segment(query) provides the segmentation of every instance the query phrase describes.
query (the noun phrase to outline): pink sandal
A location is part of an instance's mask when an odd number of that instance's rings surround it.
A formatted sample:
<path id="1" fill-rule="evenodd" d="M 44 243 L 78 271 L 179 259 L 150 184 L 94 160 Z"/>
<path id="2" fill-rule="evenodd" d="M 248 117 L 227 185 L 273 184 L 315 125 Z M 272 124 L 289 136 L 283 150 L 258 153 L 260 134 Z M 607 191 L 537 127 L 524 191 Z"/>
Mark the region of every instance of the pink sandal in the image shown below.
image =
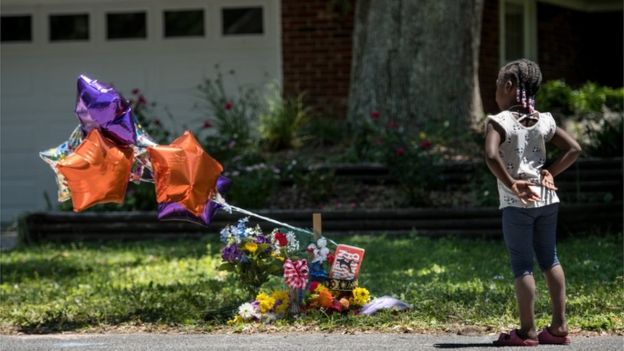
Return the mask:
<path id="1" fill-rule="evenodd" d="M 538 340 L 527 338 L 528 339 L 523 339 L 517 334 L 517 330 L 513 330 L 509 333 L 501 333 L 498 340 L 494 341 L 493 344 L 497 346 L 538 346 L 539 344 Z"/>
<path id="2" fill-rule="evenodd" d="M 571 343 L 571 338 L 568 336 L 556 336 L 551 333 L 548 328 L 547 326 L 543 331 L 539 333 L 538 337 L 539 343 L 544 344 L 568 345 Z"/>

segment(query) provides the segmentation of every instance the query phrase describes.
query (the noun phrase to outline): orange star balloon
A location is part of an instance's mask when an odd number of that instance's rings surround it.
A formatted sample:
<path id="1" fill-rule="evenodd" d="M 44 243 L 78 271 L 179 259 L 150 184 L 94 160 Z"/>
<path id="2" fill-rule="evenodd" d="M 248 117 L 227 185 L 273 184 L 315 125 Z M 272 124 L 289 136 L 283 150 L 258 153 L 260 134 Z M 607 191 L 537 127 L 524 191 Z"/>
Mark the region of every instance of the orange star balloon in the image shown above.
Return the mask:
<path id="1" fill-rule="evenodd" d="M 148 148 L 152 164 L 156 189 L 157 202 L 177 202 L 197 216 L 201 215 L 208 201 L 216 191 L 217 180 L 223 169 L 222 165 L 205 152 L 203 148 L 189 131 L 185 131 L 183 135 L 176 139 L 169 145 L 157 145 Z"/>
<path id="2" fill-rule="evenodd" d="M 133 157 L 132 148 L 120 148 L 102 136 L 98 129 L 93 129 L 75 151 L 63 160 L 58 162 L 56 168 L 66 177 L 71 193 L 74 212 L 79 212 L 96 204 L 110 202 L 123 203 L 124 198 L 130 174 Z"/>

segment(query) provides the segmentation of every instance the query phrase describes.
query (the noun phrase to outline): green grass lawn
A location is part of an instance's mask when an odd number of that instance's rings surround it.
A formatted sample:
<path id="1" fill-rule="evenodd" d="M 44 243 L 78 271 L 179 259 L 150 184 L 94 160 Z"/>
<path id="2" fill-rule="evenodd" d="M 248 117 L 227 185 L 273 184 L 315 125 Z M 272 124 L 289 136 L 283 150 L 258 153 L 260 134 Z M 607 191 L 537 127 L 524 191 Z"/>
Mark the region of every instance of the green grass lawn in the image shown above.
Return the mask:
<path id="1" fill-rule="evenodd" d="M 21 248 L 1 255 L 0 324 L 2 331 L 42 332 L 145 325 L 167 328 L 211 330 L 229 329 L 225 318 L 208 312 L 240 302 L 245 294 L 230 276 L 215 269 L 220 264 L 219 241 L 215 240 L 89 244 L 48 244 Z M 511 274 L 502 240 L 463 239 L 453 238 L 434 239 L 412 235 L 395 238 L 381 235 L 342 237 L 339 241 L 367 249 L 359 285 L 369 288 L 373 296 L 390 294 L 414 305 L 412 311 L 401 313 L 385 312 L 371 317 L 359 316 L 326 315 L 318 312 L 288 321 L 279 321 L 270 329 L 308 328 L 327 330 L 335 328 L 389 330 L 419 330 L 432 331 L 457 330 L 466 327 L 481 330 L 498 330 L 512 327 L 516 321 L 516 310 Z M 622 233 L 606 236 L 565 238 L 558 246 L 568 281 L 568 311 L 570 328 L 574 331 L 591 331 L 624 332 L 624 281 L 622 245 Z M 538 279 L 538 296 L 536 311 L 539 327 L 547 325 L 549 320 L 549 300 L 544 281 L 541 275 Z"/>

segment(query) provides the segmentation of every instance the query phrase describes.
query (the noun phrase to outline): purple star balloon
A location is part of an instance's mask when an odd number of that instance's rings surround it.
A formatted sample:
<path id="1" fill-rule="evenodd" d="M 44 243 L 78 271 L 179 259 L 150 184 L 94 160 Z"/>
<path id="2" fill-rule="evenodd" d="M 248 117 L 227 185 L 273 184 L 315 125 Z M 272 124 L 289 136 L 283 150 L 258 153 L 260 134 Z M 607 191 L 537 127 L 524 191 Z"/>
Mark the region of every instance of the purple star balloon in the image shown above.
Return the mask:
<path id="1" fill-rule="evenodd" d="M 75 112 L 79 119 L 83 130 L 85 134 L 97 127 L 104 135 L 112 140 L 119 145 L 127 145 L 136 143 L 136 133 L 131 108 L 116 90 L 112 87 L 106 84 L 91 79 L 84 75 L 80 75 L 77 82 L 77 98 Z"/>
<path id="2" fill-rule="evenodd" d="M 196 216 L 190 212 L 183 206 L 176 202 L 166 202 L 158 205 L 158 218 L 161 220 L 181 220 L 203 225 L 208 225 L 216 213 L 222 206 L 210 200 L 206 204 L 204 211 L 200 216 Z M 220 194 L 223 195 L 228 191 L 231 184 L 231 180 L 223 176 L 219 176 L 217 183 L 217 189 Z"/>

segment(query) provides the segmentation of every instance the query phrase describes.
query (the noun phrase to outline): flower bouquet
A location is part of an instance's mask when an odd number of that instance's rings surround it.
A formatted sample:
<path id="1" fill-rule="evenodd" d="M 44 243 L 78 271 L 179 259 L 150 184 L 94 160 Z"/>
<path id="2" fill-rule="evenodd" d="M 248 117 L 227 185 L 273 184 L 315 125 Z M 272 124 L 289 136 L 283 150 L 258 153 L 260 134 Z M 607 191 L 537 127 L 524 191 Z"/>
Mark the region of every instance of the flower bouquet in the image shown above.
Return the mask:
<path id="1" fill-rule="evenodd" d="M 300 243 L 305 239 L 299 239 L 294 232 L 275 229 L 270 234 L 263 234 L 259 226 L 248 228 L 248 218 L 243 218 L 235 225 L 226 226 L 221 232 L 221 239 L 224 245 L 221 251 L 223 262 L 220 268 L 230 271 L 237 275 L 243 285 L 256 298 L 239 306 L 237 315 L 229 322 L 240 323 L 253 321 L 268 322 L 291 315 L 314 310 L 321 310 L 327 313 L 336 312 L 342 313 L 357 312 L 370 300 L 369 290 L 357 286 L 357 277 L 365 250 L 344 245 L 338 245 L 335 250 L 330 250 L 327 238 L 321 237 L 315 240 L 309 235 L 309 244 L 302 250 Z M 263 284 L 267 282 L 270 276 L 282 276 L 284 287 L 276 290 L 260 292 Z"/>
<path id="2" fill-rule="evenodd" d="M 243 218 L 235 225 L 226 226 L 221 232 L 220 237 L 224 245 L 220 252 L 223 262 L 219 268 L 234 273 L 249 293 L 255 295 L 259 289 L 268 279 L 271 275 L 280 276 L 282 272 L 283 261 L 289 252 L 296 252 L 299 248 L 299 244 L 293 232 L 286 234 L 276 230 L 267 235 L 263 234 L 260 226 L 248 227 L 248 218 Z"/>

